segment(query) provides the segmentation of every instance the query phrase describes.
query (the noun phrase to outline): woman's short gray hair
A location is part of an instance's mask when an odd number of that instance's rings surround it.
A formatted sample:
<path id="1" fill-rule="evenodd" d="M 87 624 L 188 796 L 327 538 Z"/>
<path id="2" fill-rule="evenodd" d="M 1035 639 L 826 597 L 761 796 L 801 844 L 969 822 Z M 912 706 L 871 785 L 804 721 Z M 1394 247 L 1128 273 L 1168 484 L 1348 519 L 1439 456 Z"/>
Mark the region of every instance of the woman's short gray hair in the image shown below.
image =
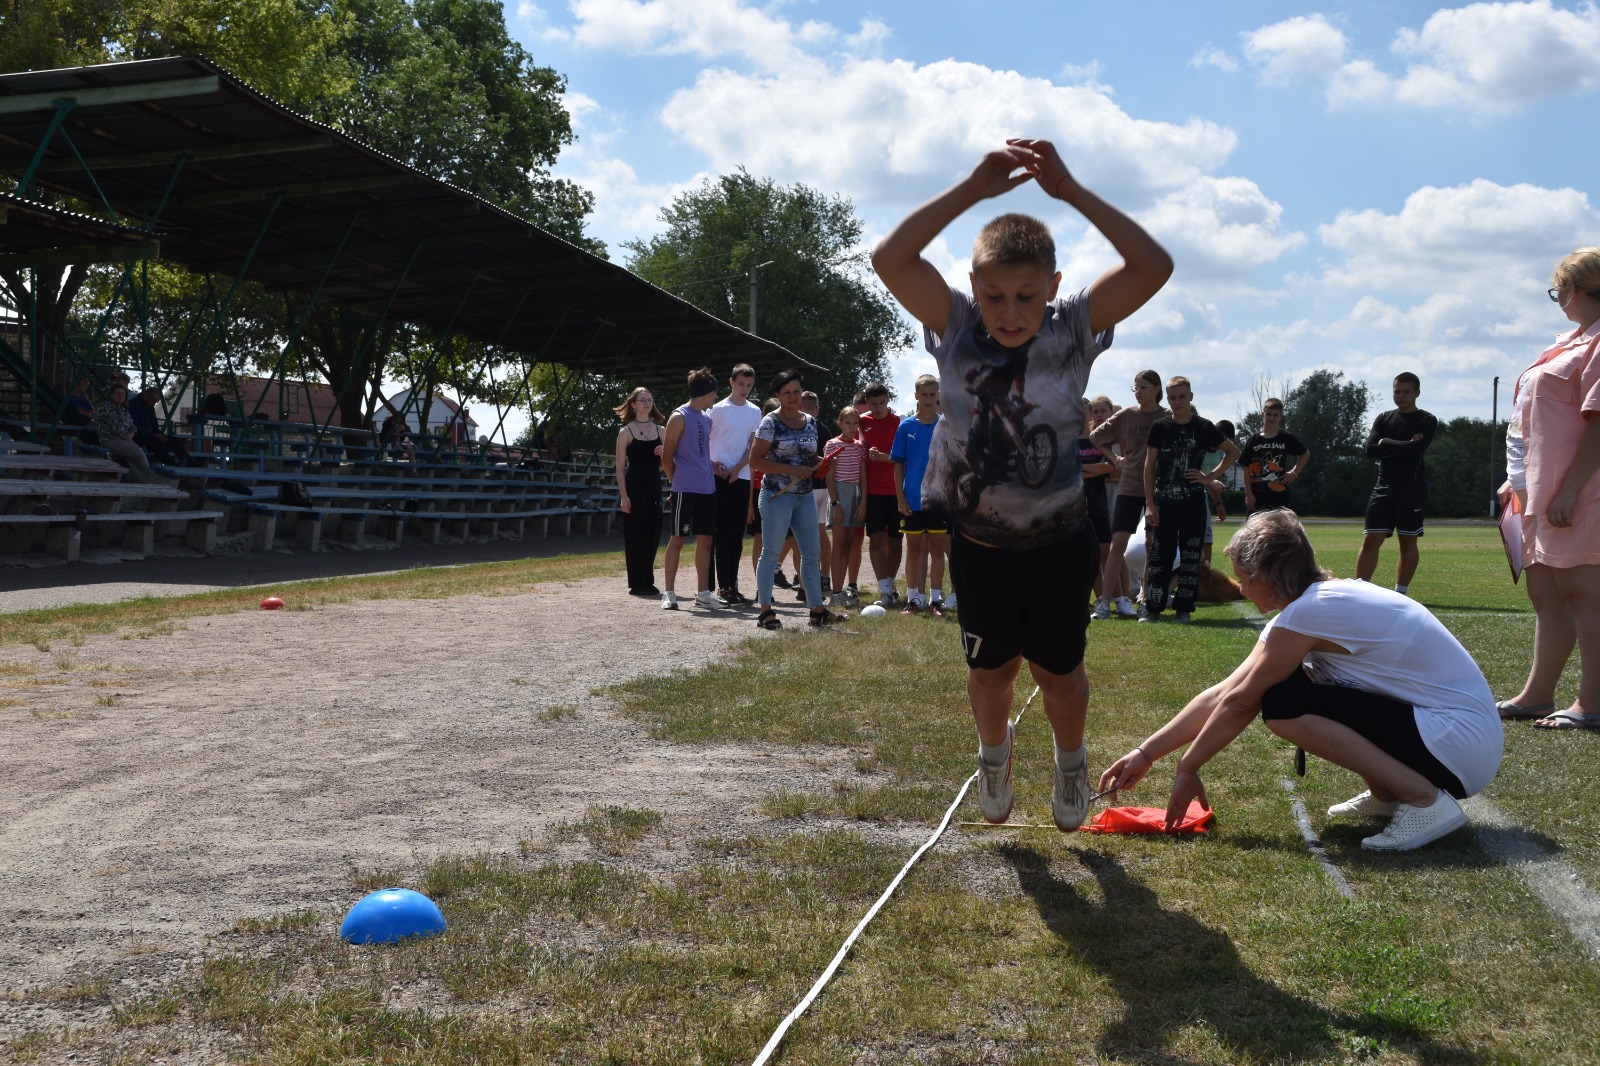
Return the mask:
<path id="1" fill-rule="evenodd" d="M 1263 581 L 1286 603 L 1295 599 L 1315 582 L 1333 578 L 1332 573 L 1319 566 L 1302 524 L 1292 512 L 1282 509 L 1273 509 L 1252 514 L 1225 548 L 1225 554 L 1239 570 L 1255 579 Z"/>

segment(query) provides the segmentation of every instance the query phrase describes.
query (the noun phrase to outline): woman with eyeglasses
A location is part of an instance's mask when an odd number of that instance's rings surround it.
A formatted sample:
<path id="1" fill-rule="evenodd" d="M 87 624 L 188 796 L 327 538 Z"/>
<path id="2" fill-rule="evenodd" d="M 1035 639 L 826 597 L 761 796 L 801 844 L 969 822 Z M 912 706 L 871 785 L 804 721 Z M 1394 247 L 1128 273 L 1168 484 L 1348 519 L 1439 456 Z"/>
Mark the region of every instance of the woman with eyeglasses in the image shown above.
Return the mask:
<path id="1" fill-rule="evenodd" d="M 1600 246 L 1576 249 L 1557 264 L 1548 294 L 1575 327 L 1559 336 L 1517 380 L 1507 432 L 1507 481 L 1501 488 L 1501 502 L 1522 515 L 1522 562 L 1537 620 L 1531 671 L 1520 693 L 1498 705 L 1502 719 L 1533 719 L 1536 727 L 1555 730 L 1600 730 L 1600 478 L 1595 477 L 1600 454 Z M 1556 685 L 1575 646 L 1579 649 L 1581 666 L 1577 699 L 1569 708 L 1555 710 Z"/>
<path id="2" fill-rule="evenodd" d="M 1119 587 L 1122 562 L 1130 537 L 1138 527 L 1143 514 L 1145 494 L 1144 469 L 1147 441 L 1151 425 L 1169 413 L 1160 403 L 1162 388 L 1160 375 L 1153 370 L 1144 370 L 1135 376 L 1132 392 L 1137 404 L 1123 407 L 1090 431 L 1089 438 L 1094 445 L 1111 451 L 1119 468 L 1116 499 L 1111 516 L 1111 541 L 1101 578 L 1102 591 Z M 1119 617 L 1134 618 L 1138 613 L 1127 594 L 1114 597 L 1115 612 Z M 1097 604 L 1093 618 L 1110 618 L 1111 611 Z"/>

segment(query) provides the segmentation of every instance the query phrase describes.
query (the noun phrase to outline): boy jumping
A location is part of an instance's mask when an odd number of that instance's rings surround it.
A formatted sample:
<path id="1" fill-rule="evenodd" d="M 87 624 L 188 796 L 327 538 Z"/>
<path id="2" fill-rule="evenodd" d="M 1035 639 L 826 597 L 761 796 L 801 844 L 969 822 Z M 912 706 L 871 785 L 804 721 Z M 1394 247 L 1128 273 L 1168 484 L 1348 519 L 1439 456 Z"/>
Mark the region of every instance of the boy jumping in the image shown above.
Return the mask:
<path id="1" fill-rule="evenodd" d="M 894 297 L 921 322 L 945 389 L 945 418 L 936 429 L 923 486 L 924 507 L 942 507 L 952 518 L 951 578 L 961 602 L 962 639 L 969 670 L 967 688 L 979 736 L 979 804 L 987 822 L 1006 822 L 1013 806 L 1011 709 L 1013 682 L 1026 657 L 1056 740 L 1052 813 L 1061 831 L 1075 830 L 1085 819 L 1091 798 L 1084 733 L 1089 687 L 1083 664 L 1088 624 L 1088 601 L 1099 559 L 1073 443 L 1083 434 L 1083 397 L 1093 359 L 1112 341 L 1112 327 L 1150 300 L 1172 273 L 1171 257 L 1142 228 L 1075 181 L 1049 141 L 1015 139 L 983 158 L 971 175 L 908 216 L 873 252 L 874 267 Z M 969 294 L 950 287 L 921 252 L 941 231 L 968 208 L 1031 181 L 1080 212 L 1123 258 L 1083 292 L 1059 299 L 1054 242 L 1044 223 L 1025 215 L 1006 214 L 984 226 L 974 244 Z M 959 403 L 970 381 L 1025 354 L 1028 408 L 1011 407 L 1003 415 L 1016 431 L 1008 458 L 1001 442 L 985 448 L 975 464 L 967 446 L 979 398 Z"/>

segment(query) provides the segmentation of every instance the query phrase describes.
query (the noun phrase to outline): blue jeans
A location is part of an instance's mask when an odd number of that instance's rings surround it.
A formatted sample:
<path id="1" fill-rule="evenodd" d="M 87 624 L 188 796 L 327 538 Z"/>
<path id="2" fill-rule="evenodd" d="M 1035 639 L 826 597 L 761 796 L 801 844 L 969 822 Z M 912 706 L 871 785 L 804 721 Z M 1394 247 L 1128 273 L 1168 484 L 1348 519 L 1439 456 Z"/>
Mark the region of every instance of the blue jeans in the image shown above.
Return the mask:
<path id="1" fill-rule="evenodd" d="M 820 553 L 819 534 L 814 502 L 810 493 L 797 491 L 784 494 L 769 490 L 764 483 L 758 501 L 762 524 L 763 548 L 757 567 L 757 603 L 770 606 L 772 602 L 773 579 L 786 537 L 792 532 L 801 556 L 801 577 L 808 607 L 823 607 L 819 561 Z"/>

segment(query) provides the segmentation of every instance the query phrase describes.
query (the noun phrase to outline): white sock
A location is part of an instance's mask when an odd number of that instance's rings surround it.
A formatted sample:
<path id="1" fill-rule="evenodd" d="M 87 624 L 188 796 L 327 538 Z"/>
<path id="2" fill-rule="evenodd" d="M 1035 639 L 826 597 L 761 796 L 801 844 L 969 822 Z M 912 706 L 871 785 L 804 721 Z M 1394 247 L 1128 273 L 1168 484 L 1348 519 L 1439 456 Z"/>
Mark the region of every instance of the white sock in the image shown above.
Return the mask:
<path id="1" fill-rule="evenodd" d="M 1011 740 L 1010 730 L 1008 730 L 1006 741 L 1000 745 L 992 746 L 984 743 L 980 736 L 980 759 L 986 764 L 993 767 L 1003 766 L 1010 756 Z"/>
<path id="2" fill-rule="evenodd" d="M 1403 595 L 1408 593 L 1409 585 L 1405 584 L 1396 583 L 1393 590 Z"/>
<path id="3" fill-rule="evenodd" d="M 1063 749 L 1056 743 L 1055 748 L 1056 764 L 1066 770 L 1072 770 L 1084 764 L 1086 760 L 1086 746 L 1082 743 L 1076 748 L 1071 750 Z"/>
<path id="4" fill-rule="evenodd" d="M 880 579 L 878 582 L 880 593 L 883 597 L 888 597 L 894 594 L 894 583 L 892 579 Z"/>
<path id="5" fill-rule="evenodd" d="M 923 592 L 921 588 L 908 588 L 907 593 L 908 601 L 920 604 L 924 602 Z"/>

